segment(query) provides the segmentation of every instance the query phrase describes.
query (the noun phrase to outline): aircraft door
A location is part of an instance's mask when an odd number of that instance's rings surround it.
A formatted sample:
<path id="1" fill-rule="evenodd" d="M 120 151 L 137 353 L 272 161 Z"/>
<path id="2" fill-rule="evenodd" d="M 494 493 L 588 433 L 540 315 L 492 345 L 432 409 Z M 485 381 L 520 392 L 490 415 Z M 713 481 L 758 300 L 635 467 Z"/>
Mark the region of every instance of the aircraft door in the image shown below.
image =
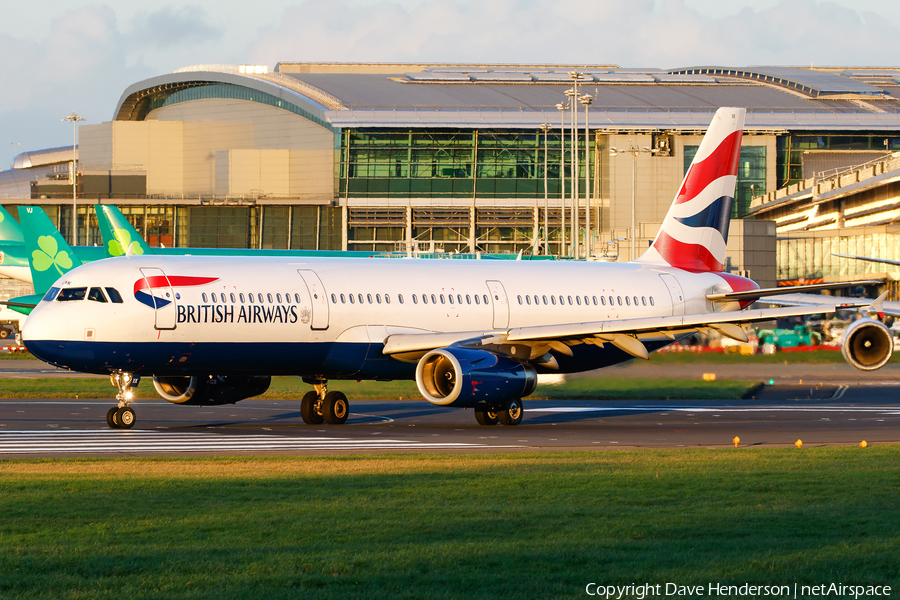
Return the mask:
<path id="1" fill-rule="evenodd" d="M 313 270 L 299 269 L 298 272 L 306 285 L 309 292 L 309 296 L 312 310 L 311 325 L 311 329 L 316 330 L 324 330 L 329 328 L 329 305 L 326 292 L 323 284 L 318 276 Z"/>
<path id="2" fill-rule="evenodd" d="M 666 285 L 671 298 L 673 309 L 672 315 L 684 315 L 684 296 L 682 288 L 676 278 L 670 274 L 660 274 L 661 278 Z"/>
<path id="3" fill-rule="evenodd" d="M 501 282 L 488 280 L 486 283 L 489 290 L 493 311 L 493 329 L 503 329 L 509 327 L 509 305 L 507 295 Z"/>
<path id="4" fill-rule="evenodd" d="M 177 309 L 175 293 L 168 278 L 160 268 L 145 267 L 140 269 L 144 277 L 144 287 L 146 298 L 139 297 L 141 290 L 136 290 L 136 295 L 140 301 L 154 308 L 156 312 L 155 321 L 155 329 L 160 330 L 174 330 L 176 326 Z"/>

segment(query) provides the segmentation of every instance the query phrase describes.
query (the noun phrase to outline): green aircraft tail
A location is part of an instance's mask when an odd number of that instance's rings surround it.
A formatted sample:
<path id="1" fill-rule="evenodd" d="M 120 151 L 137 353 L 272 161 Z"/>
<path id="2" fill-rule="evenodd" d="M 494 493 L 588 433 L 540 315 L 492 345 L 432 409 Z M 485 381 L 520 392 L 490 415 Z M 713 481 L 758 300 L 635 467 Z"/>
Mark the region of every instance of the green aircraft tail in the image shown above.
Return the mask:
<path id="1" fill-rule="evenodd" d="M 30 206 L 20 206 L 19 213 L 27 255 L 29 255 L 33 281 L 36 294 L 43 295 L 57 279 L 70 270 L 82 264 L 71 248 L 41 208 Z"/>
<path id="2" fill-rule="evenodd" d="M 6 242 L 23 243 L 23 235 L 21 227 L 7 210 L 0 206 L 0 242 Z"/>
<path id="3" fill-rule="evenodd" d="M 94 207 L 101 235 L 107 252 L 111 257 L 129 255 L 156 254 L 117 207 L 109 205 L 95 205 Z"/>

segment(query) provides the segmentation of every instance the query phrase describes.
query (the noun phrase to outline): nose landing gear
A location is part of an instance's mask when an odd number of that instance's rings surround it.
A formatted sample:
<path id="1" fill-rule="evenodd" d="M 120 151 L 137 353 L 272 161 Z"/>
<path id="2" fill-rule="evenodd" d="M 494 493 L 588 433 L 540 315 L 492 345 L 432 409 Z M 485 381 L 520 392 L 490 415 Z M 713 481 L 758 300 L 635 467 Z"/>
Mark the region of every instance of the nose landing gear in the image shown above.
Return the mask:
<path id="1" fill-rule="evenodd" d="M 110 382 L 119 389 L 116 398 L 118 405 L 110 409 L 107 413 L 107 424 L 114 429 L 128 429 L 132 428 L 136 421 L 136 416 L 134 410 L 129 406 L 133 400 L 133 393 L 132 388 L 137 383 L 133 379 L 131 374 L 122 372 L 110 373 Z"/>

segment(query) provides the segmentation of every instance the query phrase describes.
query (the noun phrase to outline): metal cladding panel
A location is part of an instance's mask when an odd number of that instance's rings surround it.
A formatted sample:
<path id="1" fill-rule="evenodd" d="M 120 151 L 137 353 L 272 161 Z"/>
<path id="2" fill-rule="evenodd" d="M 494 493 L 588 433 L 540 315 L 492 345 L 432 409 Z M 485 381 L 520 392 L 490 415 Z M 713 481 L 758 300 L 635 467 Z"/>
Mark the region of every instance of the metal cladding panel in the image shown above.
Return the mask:
<path id="1" fill-rule="evenodd" d="M 806 86 L 825 94 L 834 93 L 849 93 L 876 94 L 880 93 L 880 89 L 852 78 L 843 76 L 838 72 L 813 70 L 789 67 L 753 67 L 746 70 L 781 78 Z"/>

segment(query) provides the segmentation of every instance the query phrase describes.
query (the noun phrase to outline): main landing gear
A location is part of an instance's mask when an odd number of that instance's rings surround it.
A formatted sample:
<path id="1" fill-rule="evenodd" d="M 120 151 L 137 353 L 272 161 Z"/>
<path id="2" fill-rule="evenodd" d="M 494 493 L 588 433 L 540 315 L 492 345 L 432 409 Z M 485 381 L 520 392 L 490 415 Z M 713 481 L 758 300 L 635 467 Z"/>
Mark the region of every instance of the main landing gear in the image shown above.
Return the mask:
<path id="1" fill-rule="evenodd" d="M 349 403 L 347 397 L 340 391 L 327 392 L 327 380 L 308 381 L 316 389 L 305 394 L 301 401 L 301 416 L 303 421 L 308 424 L 320 424 L 324 422 L 334 425 L 344 424 L 349 416 Z"/>
<path id="2" fill-rule="evenodd" d="M 131 389 L 132 376 L 128 373 L 120 372 L 110 374 L 110 382 L 119 389 L 116 398 L 118 405 L 110 409 L 107 413 L 107 422 L 109 426 L 114 429 L 128 429 L 132 428 L 136 420 L 135 412 L 130 406 L 133 399 L 133 393 Z"/>
<path id="3" fill-rule="evenodd" d="M 475 415 L 477 423 L 484 426 L 491 426 L 499 423 L 510 426 L 519 424 L 523 418 L 524 410 L 521 399 L 514 399 L 499 407 L 489 409 L 479 408 L 475 408 Z"/>

